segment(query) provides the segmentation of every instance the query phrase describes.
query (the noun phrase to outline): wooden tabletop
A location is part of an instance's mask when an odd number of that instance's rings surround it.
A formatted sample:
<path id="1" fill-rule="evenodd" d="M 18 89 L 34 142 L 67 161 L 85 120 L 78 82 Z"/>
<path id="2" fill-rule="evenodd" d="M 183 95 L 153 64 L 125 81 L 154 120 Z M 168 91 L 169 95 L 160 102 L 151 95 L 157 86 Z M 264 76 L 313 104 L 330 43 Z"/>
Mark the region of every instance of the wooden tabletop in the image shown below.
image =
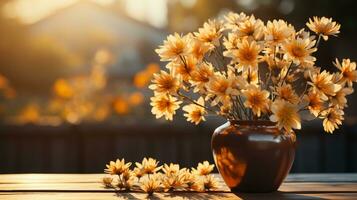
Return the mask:
<path id="1" fill-rule="evenodd" d="M 57 199 L 100 199 L 180 199 L 357 199 L 357 174 L 290 174 L 280 188 L 278 192 L 257 194 L 247 193 L 233 193 L 227 188 L 218 174 L 214 174 L 220 179 L 220 187 L 217 191 L 206 193 L 184 192 L 160 193 L 156 193 L 152 196 L 148 196 L 144 193 L 140 192 L 116 192 L 112 189 L 105 189 L 101 183 L 101 179 L 105 174 L 4 174 L 0 176 L 0 199 L 12 200 L 19 199 L 36 199 L 40 200 Z"/>

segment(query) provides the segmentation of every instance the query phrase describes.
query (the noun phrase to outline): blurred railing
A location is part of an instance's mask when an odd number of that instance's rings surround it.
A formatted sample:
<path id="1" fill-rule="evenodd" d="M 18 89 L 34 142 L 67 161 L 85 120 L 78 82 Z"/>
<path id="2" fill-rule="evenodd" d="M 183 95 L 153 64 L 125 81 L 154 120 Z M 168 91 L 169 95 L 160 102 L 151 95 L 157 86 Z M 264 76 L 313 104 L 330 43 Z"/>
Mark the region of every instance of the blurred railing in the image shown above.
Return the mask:
<path id="1" fill-rule="evenodd" d="M 142 123 L 100 124 L 83 124 L 75 126 L 67 125 L 56 127 L 50 127 L 29 125 L 21 126 L 0 125 L 0 173 L 45 172 L 68 173 L 102 172 L 107 162 L 116 158 L 124 158 L 129 161 L 139 161 L 146 156 L 152 156 L 165 163 L 176 162 L 186 167 L 191 167 L 204 160 L 213 162 L 210 147 L 211 132 L 219 125 L 195 126 L 182 123 L 156 123 L 144 122 Z M 357 172 L 357 126 L 343 126 L 334 135 L 322 133 L 319 127 L 314 124 L 305 128 L 302 133 L 297 133 L 298 146 L 296 156 L 292 172 Z"/>

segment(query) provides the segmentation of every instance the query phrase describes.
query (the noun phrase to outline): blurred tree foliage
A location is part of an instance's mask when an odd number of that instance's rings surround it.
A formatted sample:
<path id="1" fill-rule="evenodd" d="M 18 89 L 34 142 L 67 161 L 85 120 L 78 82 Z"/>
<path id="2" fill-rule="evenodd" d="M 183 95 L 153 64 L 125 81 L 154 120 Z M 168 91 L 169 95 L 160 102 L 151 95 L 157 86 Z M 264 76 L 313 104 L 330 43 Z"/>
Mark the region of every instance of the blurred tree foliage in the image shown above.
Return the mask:
<path id="1" fill-rule="evenodd" d="M 0 73 L 6 76 L 19 94 L 29 92 L 32 94 L 42 94 L 50 91 L 50 88 L 54 80 L 59 77 L 65 76 L 69 68 L 78 65 L 80 62 L 79 58 L 69 52 L 60 44 L 50 38 L 43 37 L 39 38 L 34 38 L 29 35 L 29 27 L 21 24 L 15 20 L 6 18 L 0 14 Z M 0 9 L 7 2 L 3 0 L 0 4 Z"/>

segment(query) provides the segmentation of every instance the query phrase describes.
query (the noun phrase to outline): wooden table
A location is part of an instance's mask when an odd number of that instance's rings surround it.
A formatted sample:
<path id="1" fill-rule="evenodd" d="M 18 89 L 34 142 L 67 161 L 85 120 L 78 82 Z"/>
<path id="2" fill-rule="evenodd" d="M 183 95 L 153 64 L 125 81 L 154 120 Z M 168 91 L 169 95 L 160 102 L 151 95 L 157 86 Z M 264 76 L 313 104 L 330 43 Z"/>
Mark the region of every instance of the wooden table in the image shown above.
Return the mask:
<path id="1" fill-rule="evenodd" d="M 225 185 L 219 175 L 215 174 L 220 180 L 221 186 L 218 191 L 207 193 L 179 192 L 167 193 L 156 193 L 152 196 L 148 197 L 145 193 L 137 192 L 128 193 L 124 192 L 119 193 L 109 189 L 104 189 L 101 183 L 101 179 L 105 174 L 5 174 L 0 176 L 0 199 L 12 200 L 16 199 L 20 199 L 24 200 L 29 199 L 43 200 L 54 199 L 121 199 L 214 199 L 357 199 L 357 174 L 290 174 L 277 192 L 273 193 L 251 194 L 231 193 Z"/>

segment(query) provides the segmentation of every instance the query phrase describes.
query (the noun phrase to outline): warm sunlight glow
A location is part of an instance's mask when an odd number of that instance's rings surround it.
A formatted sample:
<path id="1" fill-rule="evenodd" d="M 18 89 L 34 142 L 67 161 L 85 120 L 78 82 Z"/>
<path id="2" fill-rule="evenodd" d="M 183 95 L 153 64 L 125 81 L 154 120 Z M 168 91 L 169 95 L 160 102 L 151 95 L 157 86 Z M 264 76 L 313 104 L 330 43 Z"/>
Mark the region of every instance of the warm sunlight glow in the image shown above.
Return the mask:
<path id="1" fill-rule="evenodd" d="M 44 0 L 35 0 L 31 1 L 25 0 L 15 0 L 5 5 L 4 10 L 3 9 L 5 15 L 12 18 L 16 18 L 20 19 L 23 23 L 31 24 L 36 22 L 63 8 L 78 2 L 90 1 L 102 6 L 107 6 L 113 4 L 117 2 L 116 0 L 50 0 L 52 1 Z M 127 13 L 126 14 L 140 21 L 148 22 L 150 24 L 157 27 L 164 27 L 167 23 L 167 9 L 166 0 L 124 0 L 125 8 Z"/>
<path id="2" fill-rule="evenodd" d="M 12 18 L 19 18 L 22 22 L 27 23 L 33 23 L 49 15 L 57 10 L 67 6 L 77 1 L 75 0 L 50 0 L 52 1 L 44 0 L 36 0 L 32 1 L 22 0 L 15 0 L 15 1 L 8 3 L 4 8 L 5 15 Z"/>
<path id="3" fill-rule="evenodd" d="M 136 19 L 141 21 L 145 21 L 145 20 L 153 26 L 162 27 L 167 24 L 167 19 L 166 17 L 167 13 L 167 9 L 166 0 L 143 0 L 139 1 L 127 0 L 126 3 L 126 10 L 128 15 Z"/>

